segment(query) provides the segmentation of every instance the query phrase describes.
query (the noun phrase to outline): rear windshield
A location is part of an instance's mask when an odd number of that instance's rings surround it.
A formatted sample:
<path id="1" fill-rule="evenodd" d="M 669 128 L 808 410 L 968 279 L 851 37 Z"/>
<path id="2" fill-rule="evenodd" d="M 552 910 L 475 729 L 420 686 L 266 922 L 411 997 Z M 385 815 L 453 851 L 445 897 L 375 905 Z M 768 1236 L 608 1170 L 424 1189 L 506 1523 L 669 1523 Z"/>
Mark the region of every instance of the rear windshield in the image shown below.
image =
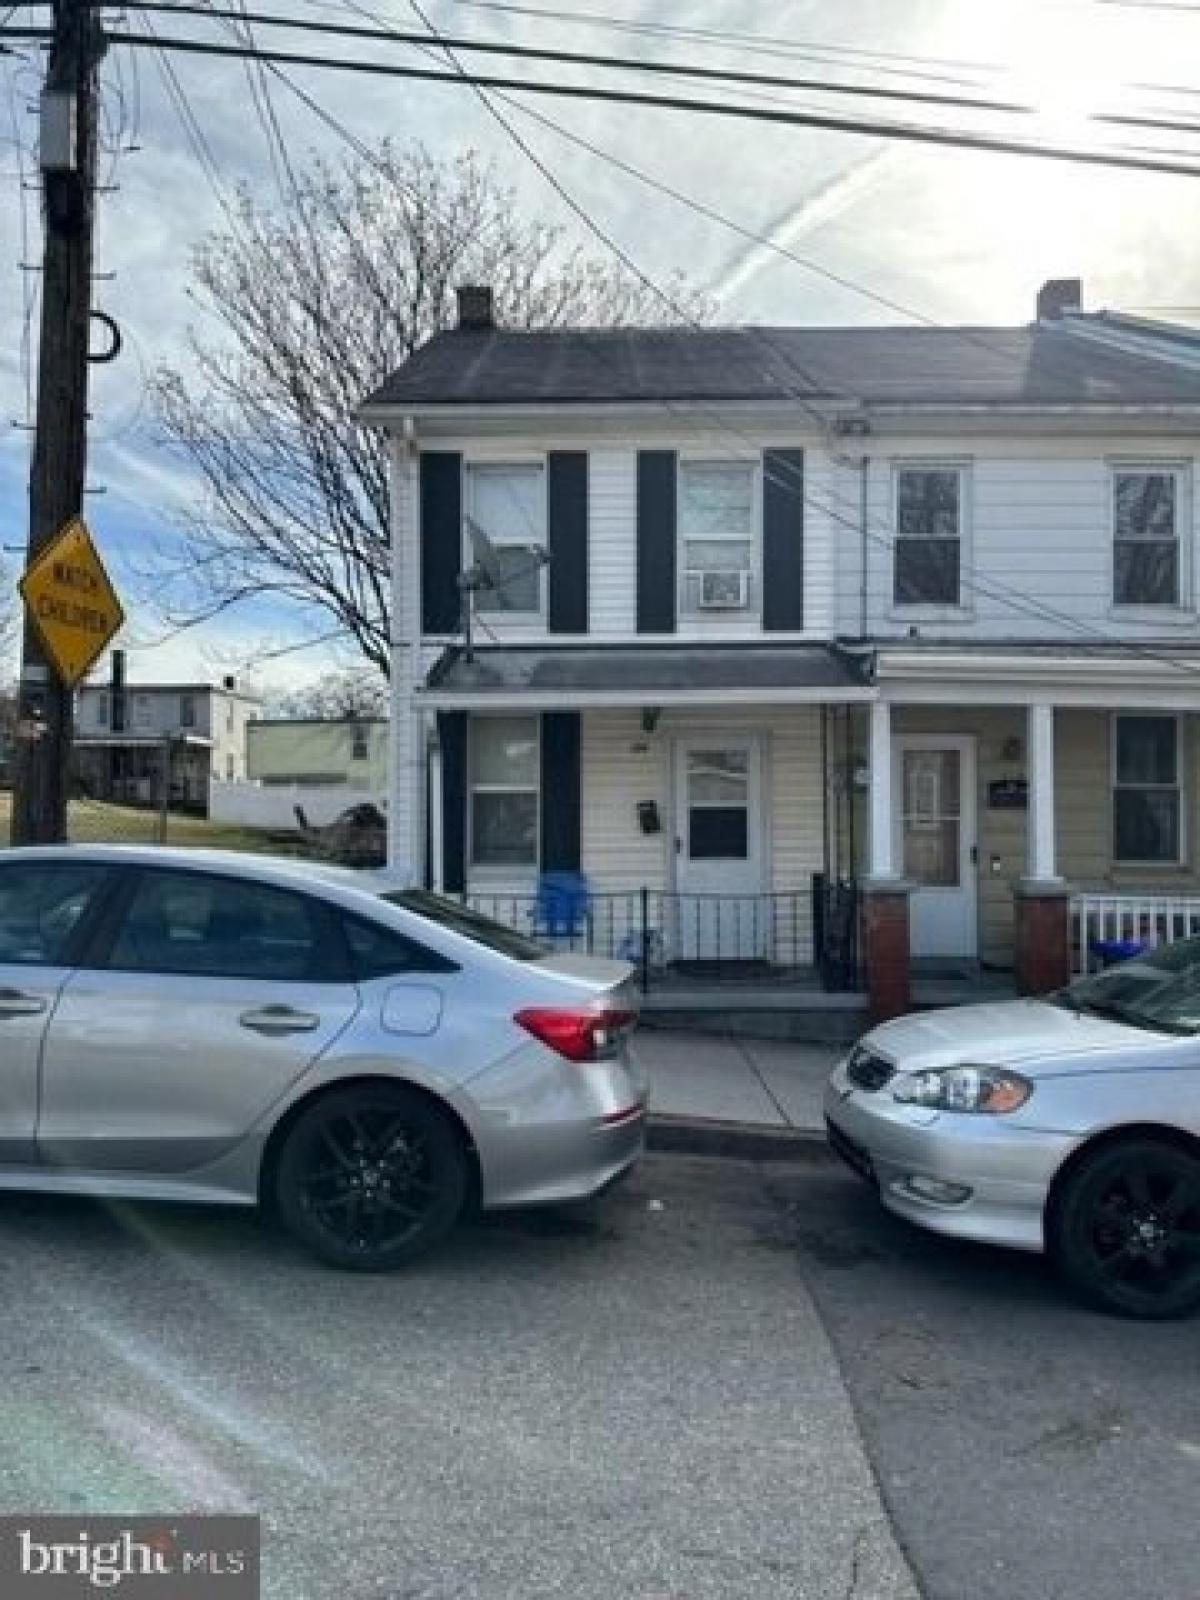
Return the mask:
<path id="1" fill-rule="evenodd" d="M 408 889 L 385 893 L 380 897 L 494 951 L 520 961 L 540 960 L 547 952 L 529 937 L 460 903 L 421 889 Z"/>

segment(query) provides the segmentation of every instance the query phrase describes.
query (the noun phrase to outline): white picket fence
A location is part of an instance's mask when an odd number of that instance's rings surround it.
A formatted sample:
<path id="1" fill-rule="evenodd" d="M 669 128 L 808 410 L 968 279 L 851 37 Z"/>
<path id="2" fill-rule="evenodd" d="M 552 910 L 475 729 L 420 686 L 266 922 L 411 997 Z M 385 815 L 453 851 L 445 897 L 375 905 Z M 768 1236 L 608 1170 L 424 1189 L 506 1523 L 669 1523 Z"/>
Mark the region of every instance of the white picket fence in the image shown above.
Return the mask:
<path id="1" fill-rule="evenodd" d="M 1102 964 L 1096 946 L 1110 941 L 1125 941 L 1151 948 L 1200 933 L 1200 896 L 1145 893 L 1077 894 L 1071 900 L 1072 946 L 1075 972 L 1080 975 Z"/>
<path id="2" fill-rule="evenodd" d="M 210 787 L 210 820 L 263 829 L 287 829 L 296 827 L 295 807 L 299 804 L 310 824 L 320 826 L 331 822 L 350 807 L 369 801 L 385 811 L 385 798 L 364 786 L 338 785 L 269 785 L 254 781 L 214 781 Z"/>

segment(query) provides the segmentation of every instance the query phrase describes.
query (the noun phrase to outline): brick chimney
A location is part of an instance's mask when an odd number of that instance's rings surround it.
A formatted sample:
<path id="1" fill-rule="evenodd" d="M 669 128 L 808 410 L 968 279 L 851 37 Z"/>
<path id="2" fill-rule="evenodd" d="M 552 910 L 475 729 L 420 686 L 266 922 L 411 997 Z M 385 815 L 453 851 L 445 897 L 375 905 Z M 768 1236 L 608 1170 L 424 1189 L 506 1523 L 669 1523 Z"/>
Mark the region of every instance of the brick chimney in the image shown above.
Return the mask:
<path id="1" fill-rule="evenodd" d="M 456 288 L 458 315 L 457 327 L 461 330 L 483 330 L 495 328 L 495 323 L 493 291 L 490 285 L 466 285 Z"/>
<path id="2" fill-rule="evenodd" d="M 1060 320 L 1066 313 L 1082 311 L 1082 280 L 1078 277 L 1047 280 L 1037 294 L 1037 318 L 1039 322 Z"/>

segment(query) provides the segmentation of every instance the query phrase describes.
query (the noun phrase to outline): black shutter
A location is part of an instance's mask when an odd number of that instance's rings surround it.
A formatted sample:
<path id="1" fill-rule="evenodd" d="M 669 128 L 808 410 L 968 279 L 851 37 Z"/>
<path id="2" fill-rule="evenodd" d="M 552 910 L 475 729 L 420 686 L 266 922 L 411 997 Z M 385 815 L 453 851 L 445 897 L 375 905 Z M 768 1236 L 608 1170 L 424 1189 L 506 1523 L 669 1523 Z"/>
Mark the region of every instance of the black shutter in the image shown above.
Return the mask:
<path id="1" fill-rule="evenodd" d="M 585 451 L 551 452 L 548 458 L 548 518 L 549 586 L 548 628 L 549 633 L 586 633 L 588 628 L 588 456 Z"/>
<path id="2" fill-rule="evenodd" d="M 427 634 L 457 634 L 461 623 L 461 600 L 458 583 L 461 566 L 462 530 L 462 459 L 460 454 L 449 452 L 423 452 L 420 458 L 420 534 L 422 631 Z"/>
<path id="3" fill-rule="evenodd" d="M 579 871 L 581 854 L 581 717 L 577 712 L 547 713 L 541 717 L 541 870 Z"/>
<path id="4" fill-rule="evenodd" d="M 798 448 L 766 451 L 763 458 L 763 564 L 762 629 L 767 630 L 800 630 L 804 624 L 804 509 L 803 490 L 804 452 Z"/>
<path id="5" fill-rule="evenodd" d="M 466 712 L 440 712 L 438 716 L 438 731 L 442 757 L 442 819 L 443 887 L 448 893 L 462 893 L 466 888 L 467 774 L 467 742 L 468 720 Z"/>
<path id="6" fill-rule="evenodd" d="M 639 633 L 674 632 L 676 622 L 676 454 L 671 451 L 641 451 L 637 456 L 637 584 L 636 626 Z"/>

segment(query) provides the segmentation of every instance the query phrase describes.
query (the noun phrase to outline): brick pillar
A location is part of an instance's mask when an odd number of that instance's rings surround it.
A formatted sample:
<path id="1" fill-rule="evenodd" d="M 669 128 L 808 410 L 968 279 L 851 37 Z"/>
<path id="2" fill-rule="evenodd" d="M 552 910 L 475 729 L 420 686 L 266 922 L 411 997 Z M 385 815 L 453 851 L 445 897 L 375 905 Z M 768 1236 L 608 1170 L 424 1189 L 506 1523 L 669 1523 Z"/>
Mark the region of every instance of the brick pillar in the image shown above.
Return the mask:
<path id="1" fill-rule="evenodd" d="M 906 1013 L 911 1007 L 910 980 L 909 899 L 911 885 L 900 879 L 867 881 L 862 888 L 864 955 L 871 1022 L 878 1023 Z"/>
<path id="2" fill-rule="evenodd" d="M 1071 977 L 1069 890 L 1065 884 L 1023 881 L 1014 888 L 1016 988 L 1021 995 L 1042 995 L 1065 985 Z"/>

